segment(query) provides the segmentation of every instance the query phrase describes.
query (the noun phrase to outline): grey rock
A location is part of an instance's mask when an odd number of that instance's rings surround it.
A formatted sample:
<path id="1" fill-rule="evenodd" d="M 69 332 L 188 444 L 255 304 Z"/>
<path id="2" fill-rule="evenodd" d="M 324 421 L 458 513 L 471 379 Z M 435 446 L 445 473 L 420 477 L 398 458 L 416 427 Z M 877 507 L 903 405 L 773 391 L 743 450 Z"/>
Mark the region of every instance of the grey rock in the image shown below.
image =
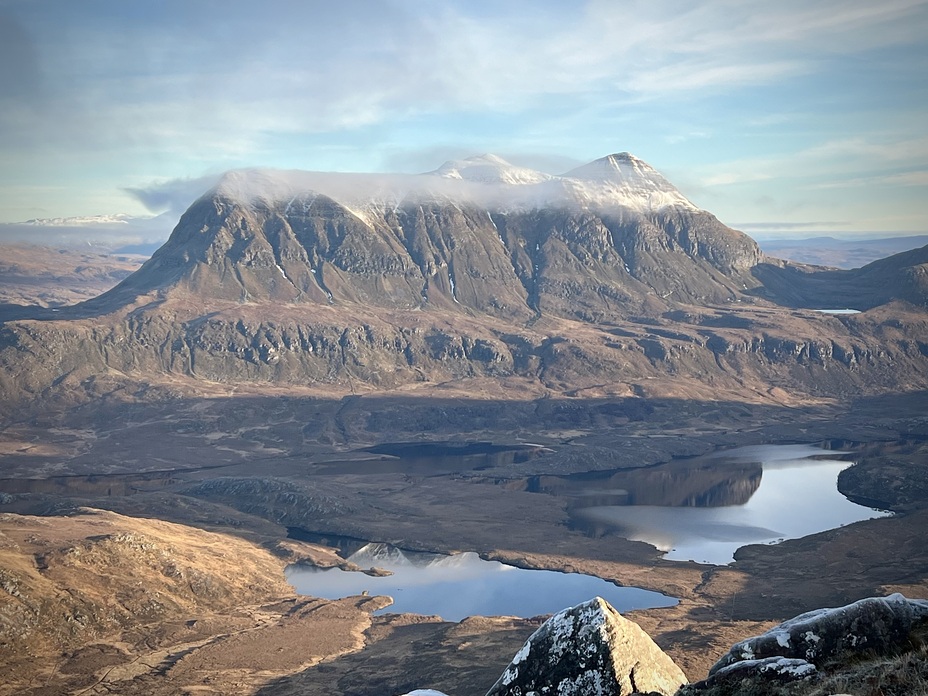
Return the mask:
<path id="1" fill-rule="evenodd" d="M 654 692 L 668 696 L 686 682 L 686 677 L 680 669 L 637 624 L 624 618 L 604 600 L 597 597 L 587 602 L 559 612 L 539 628 L 522 647 L 487 696 L 527 696 L 531 694 L 626 696 L 636 693 Z"/>
<path id="2" fill-rule="evenodd" d="M 746 681 L 755 684 L 783 684 L 812 678 L 818 674 L 817 667 L 804 659 L 781 657 L 777 656 L 760 659 L 739 661 L 719 669 L 706 680 L 683 688 L 676 696 L 684 696 L 688 694 L 697 694 L 704 690 L 719 687 L 734 688 Z"/>
<path id="3" fill-rule="evenodd" d="M 760 635 L 738 643 L 710 669 L 709 677 L 739 662 L 779 657 L 803 660 L 820 667 L 825 661 L 845 659 L 856 654 L 894 655 L 909 649 L 909 639 L 913 630 L 928 623 L 928 600 L 910 600 L 898 593 L 885 597 L 866 598 L 844 607 L 821 609 L 802 614 Z"/>
<path id="4" fill-rule="evenodd" d="M 928 626 L 928 600 L 910 600 L 898 593 L 887 597 L 867 598 L 844 607 L 821 609 L 805 613 L 781 624 L 761 635 L 739 642 L 711 668 L 705 680 L 682 687 L 676 696 L 689 696 L 746 693 L 804 693 L 807 685 L 785 686 L 807 680 L 817 684 L 854 666 L 905 654 L 913 649 Z"/>

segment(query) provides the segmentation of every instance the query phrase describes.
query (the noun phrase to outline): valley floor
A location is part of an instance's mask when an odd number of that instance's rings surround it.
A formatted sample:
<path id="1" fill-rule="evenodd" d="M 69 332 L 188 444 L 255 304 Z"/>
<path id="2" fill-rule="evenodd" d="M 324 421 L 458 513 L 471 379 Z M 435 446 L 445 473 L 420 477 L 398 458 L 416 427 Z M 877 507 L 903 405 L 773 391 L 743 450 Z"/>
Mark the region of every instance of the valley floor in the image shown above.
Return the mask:
<path id="1" fill-rule="evenodd" d="M 457 624 L 415 615 L 370 615 L 383 601 L 365 597 L 332 602 L 295 597 L 283 580 L 282 567 L 299 558 L 322 565 L 343 564 L 331 549 L 286 538 L 296 530 L 389 542 L 405 548 L 438 551 L 470 550 L 517 566 L 579 572 L 680 597 L 679 606 L 630 614 L 695 681 L 734 642 L 803 611 L 896 591 L 928 599 L 928 553 L 923 542 L 928 515 L 926 394 L 848 403 L 758 404 L 672 400 L 543 399 L 523 402 L 497 402 L 471 394 L 332 398 L 281 393 L 273 397 L 173 398 L 155 404 L 106 401 L 58 415 L 7 424 L 2 433 L 4 480 L 0 484 L 4 560 L 2 693 L 397 693 L 429 686 L 452 694 L 481 694 L 489 687 L 540 620 L 474 617 Z M 862 463 L 842 486 L 845 493 L 898 512 L 894 517 L 867 521 L 777 545 L 744 547 L 726 567 L 664 561 L 651 546 L 610 536 L 595 538 L 570 528 L 564 500 L 531 491 L 526 482 L 539 475 L 644 466 L 729 446 L 777 442 L 822 442 L 859 448 Z M 428 471 L 362 449 L 379 442 L 525 442 L 541 448 L 539 456 L 472 467 L 439 459 Z M 240 595 L 214 589 L 228 582 L 221 563 L 203 568 L 215 577 L 191 583 L 204 533 L 248 548 L 238 555 Z M 170 539 L 89 564 L 78 574 L 73 548 L 83 549 L 85 560 L 122 533 L 154 538 L 157 519 L 175 523 Z M 140 613 L 132 586 L 161 599 L 143 621 L 103 617 L 108 602 L 90 592 L 102 572 L 124 610 Z M 150 572 L 113 576 L 113 557 L 137 567 L 140 552 Z M 158 555 L 161 542 L 189 558 L 189 568 Z M 51 613 L 54 598 L 72 609 L 68 615 Z M 32 608 L 39 623 L 15 619 Z M 72 516 L 82 507 L 113 511 Z"/>

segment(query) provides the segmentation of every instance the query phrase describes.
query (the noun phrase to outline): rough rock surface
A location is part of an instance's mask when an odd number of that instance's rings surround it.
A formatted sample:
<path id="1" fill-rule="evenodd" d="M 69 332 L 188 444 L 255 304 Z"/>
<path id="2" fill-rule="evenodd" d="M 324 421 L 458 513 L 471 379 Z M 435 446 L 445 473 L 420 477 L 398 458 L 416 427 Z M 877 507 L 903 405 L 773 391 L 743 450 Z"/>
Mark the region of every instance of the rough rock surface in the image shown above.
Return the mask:
<path id="1" fill-rule="evenodd" d="M 836 665 L 866 658 L 895 656 L 913 648 L 913 631 L 928 626 L 928 600 L 910 600 L 898 593 L 885 597 L 871 597 L 840 608 L 820 609 L 802 614 L 777 626 L 761 635 L 739 642 L 711 668 L 707 679 L 684 689 L 683 693 L 694 694 L 724 684 L 737 684 L 746 679 L 753 682 L 782 683 L 815 677 L 821 668 L 832 669 Z"/>
<path id="2" fill-rule="evenodd" d="M 655 692 L 670 696 L 687 680 L 680 669 L 651 639 L 638 625 L 624 618 L 604 600 L 597 597 L 587 602 L 559 612 L 539 628 L 522 647 L 487 696 L 524 696 L 531 694 L 626 696 L 639 692 Z"/>
<path id="3" fill-rule="evenodd" d="M 904 643 L 915 626 L 928 622 L 928 600 L 910 600 L 897 593 L 885 598 L 875 597 L 864 599 L 844 607 L 818 610 L 802 614 L 759 636 L 740 642 L 710 670 L 710 675 L 735 662 L 776 656 L 803 659 L 814 664 L 864 651 L 879 654 L 894 654 Z"/>
<path id="4" fill-rule="evenodd" d="M 760 659 L 742 660 L 726 666 L 713 673 L 707 681 L 707 685 L 728 684 L 736 684 L 746 680 L 756 683 L 762 682 L 769 684 L 777 683 L 782 684 L 809 678 L 817 673 L 817 668 L 805 659 L 781 657 L 777 656 Z"/>

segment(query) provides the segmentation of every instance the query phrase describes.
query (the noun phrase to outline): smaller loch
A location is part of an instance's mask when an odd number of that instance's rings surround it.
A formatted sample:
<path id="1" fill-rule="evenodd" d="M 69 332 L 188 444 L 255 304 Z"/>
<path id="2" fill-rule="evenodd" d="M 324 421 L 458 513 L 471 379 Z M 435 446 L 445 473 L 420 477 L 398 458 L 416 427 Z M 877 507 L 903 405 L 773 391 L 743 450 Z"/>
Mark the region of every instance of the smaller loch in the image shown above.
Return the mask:
<path id="1" fill-rule="evenodd" d="M 330 599 L 363 594 L 390 596 L 394 601 L 392 606 L 380 613 L 411 613 L 440 616 L 447 621 L 459 621 L 469 616 L 508 616 L 529 617 L 550 614 L 600 595 L 621 612 L 639 609 L 673 606 L 678 600 L 658 593 L 634 587 L 622 587 L 593 576 L 552 571 L 521 569 L 494 561 L 485 561 L 473 552 L 445 555 L 405 551 L 386 544 L 369 543 L 349 555 L 348 560 L 363 568 L 376 568 L 391 571 L 391 576 L 375 577 L 363 573 L 292 564 L 287 570 L 287 578 L 298 593 Z"/>

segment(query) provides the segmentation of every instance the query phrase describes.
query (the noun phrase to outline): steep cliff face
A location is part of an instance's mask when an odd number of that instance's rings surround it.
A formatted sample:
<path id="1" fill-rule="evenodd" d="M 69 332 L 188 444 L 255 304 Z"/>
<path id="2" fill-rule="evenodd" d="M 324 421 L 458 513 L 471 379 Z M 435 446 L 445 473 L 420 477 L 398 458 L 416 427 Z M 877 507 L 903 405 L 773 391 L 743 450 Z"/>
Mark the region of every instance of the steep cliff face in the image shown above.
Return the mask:
<path id="1" fill-rule="evenodd" d="M 360 382 L 376 389 L 470 377 L 521 378 L 557 392 L 618 383 L 621 393 L 646 393 L 642 380 L 663 380 L 686 390 L 741 390 L 756 396 L 777 387 L 805 394 L 832 395 L 928 387 L 928 316 L 918 306 L 894 305 L 849 318 L 783 310 L 758 296 L 807 307 L 818 288 L 830 288 L 831 276 L 796 272 L 763 258 L 755 242 L 693 205 L 647 164 L 624 152 L 604 158 L 559 177 L 539 174 L 488 156 L 448 164 L 432 173 L 415 176 L 367 176 L 256 171 L 232 172 L 185 213 L 170 238 L 139 270 L 101 297 L 58 311 L 20 309 L 0 330 L 0 392 L 6 405 L 61 393 L 62 389 L 92 390 L 101 377 L 145 383 L 177 375 L 210 382 L 315 385 L 347 390 Z M 896 296 L 887 277 L 899 270 L 891 264 L 859 271 L 879 279 L 880 298 L 911 301 L 910 282 Z M 839 277 L 835 287 L 849 289 L 857 276 Z M 917 281 L 920 257 L 905 266 Z M 831 305 L 837 297 L 832 290 L 817 295 Z"/>
<path id="2" fill-rule="evenodd" d="M 315 190 L 293 190 L 294 184 L 272 177 L 266 192 L 255 198 L 253 181 L 234 188 L 227 181 L 195 203 L 181 219 L 170 239 L 137 274 L 90 306 L 110 311 L 141 294 L 181 289 L 200 297 L 241 302 L 274 302 L 372 306 L 405 309 L 437 308 L 448 311 L 473 312 L 520 321 L 542 313 L 584 320 L 618 319 L 632 313 L 665 307 L 667 297 L 676 302 L 728 301 L 753 281 L 749 271 L 762 258 L 756 244 L 744 235 L 726 227 L 710 214 L 672 198 L 671 204 L 651 209 L 621 197 L 621 190 L 588 203 L 576 191 L 540 195 L 539 201 L 519 200 L 524 190 L 540 184 L 478 184 L 479 189 L 420 191 L 414 189 L 359 203 L 341 195 L 341 201 Z M 515 189 L 511 202 L 500 189 Z"/>
<path id="3" fill-rule="evenodd" d="M 501 319 L 460 316 L 445 312 L 351 311 L 325 305 L 310 311 L 266 304 L 214 306 L 201 311 L 174 300 L 122 314 L 67 321 L 20 321 L 0 327 L 0 402 L 8 413 L 39 406 L 45 399 L 81 399 L 111 390 L 117 382 L 150 383 L 179 376 L 196 382 L 311 387 L 347 392 L 354 388 L 386 388 L 470 378 L 515 379 L 557 393 L 608 386 L 608 393 L 709 398 L 721 392 L 746 394 L 750 399 L 778 387 L 796 395 L 842 396 L 928 388 L 928 371 L 923 336 L 928 335 L 928 323 L 923 315 L 836 317 L 814 314 L 783 317 L 754 317 L 745 329 L 706 328 L 706 324 L 740 317 L 733 313 L 698 315 L 685 323 L 664 318 L 599 326 L 577 321 L 540 321 L 534 325 L 513 326 Z"/>

